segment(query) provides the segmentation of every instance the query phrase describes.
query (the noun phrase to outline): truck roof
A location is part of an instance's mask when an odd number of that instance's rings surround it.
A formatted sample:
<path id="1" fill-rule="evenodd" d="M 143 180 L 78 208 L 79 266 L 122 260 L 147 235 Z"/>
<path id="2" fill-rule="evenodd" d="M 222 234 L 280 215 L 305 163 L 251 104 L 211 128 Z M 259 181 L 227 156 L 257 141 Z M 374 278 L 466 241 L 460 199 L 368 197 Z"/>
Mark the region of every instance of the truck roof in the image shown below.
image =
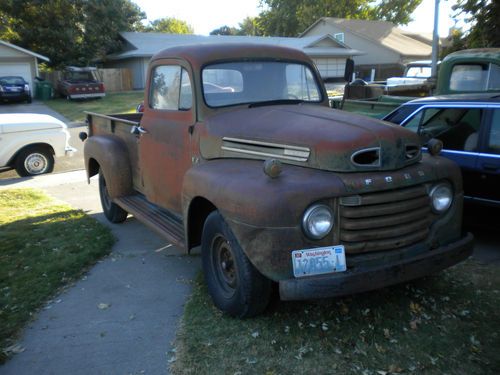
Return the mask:
<path id="1" fill-rule="evenodd" d="M 440 95 L 429 97 L 421 98 L 410 101 L 404 104 L 416 104 L 438 102 L 449 102 L 453 103 L 474 102 L 485 102 L 500 103 L 500 93 L 468 93 L 466 94 L 458 94 Z"/>
<path id="2" fill-rule="evenodd" d="M 310 61 L 306 54 L 299 50 L 285 47 L 259 44 L 245 43 L 221 43 L 210 42 L 198 44 L 172 47 L 161 51 L 153 56 L 152 61 L 165 58 L 182 58 L 194 65 L 199 67 L 209 62 L 240 59 L 259 59 L 272 60 L 276 59 L 291 60 L 298 60 L 309 63 Z"/>
<path id="3" fill-rule="evenodd" d="M 443 61 L 447 61 L 451 59 L 466 59 L 471 58 L 469 59 L 488 60 L 500 60 L 500 48 L 482 48 L 478 49 L 470 49 L 458 51 L 452 53 L 446 56 Z"/>

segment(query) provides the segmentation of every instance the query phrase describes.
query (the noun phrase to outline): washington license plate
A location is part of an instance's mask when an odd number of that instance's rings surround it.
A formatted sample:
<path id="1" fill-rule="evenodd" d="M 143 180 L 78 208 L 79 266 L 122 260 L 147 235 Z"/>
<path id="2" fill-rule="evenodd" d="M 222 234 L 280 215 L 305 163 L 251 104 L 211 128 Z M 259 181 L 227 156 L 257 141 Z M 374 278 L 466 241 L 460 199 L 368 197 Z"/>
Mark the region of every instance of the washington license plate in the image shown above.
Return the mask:
<path id="1" fill-rule="evenodd" d="M 346 271 L 345 249 L 343 245 L 292 251 L 292 260 L 294 276 L 299 277 Z"/>

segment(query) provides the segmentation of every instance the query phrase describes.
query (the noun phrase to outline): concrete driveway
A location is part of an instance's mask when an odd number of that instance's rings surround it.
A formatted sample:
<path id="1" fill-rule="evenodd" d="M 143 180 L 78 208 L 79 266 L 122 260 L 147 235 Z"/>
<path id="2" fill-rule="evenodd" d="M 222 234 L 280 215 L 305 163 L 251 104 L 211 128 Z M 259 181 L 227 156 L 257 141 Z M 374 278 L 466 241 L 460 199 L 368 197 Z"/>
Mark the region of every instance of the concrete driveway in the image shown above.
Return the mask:
<path id="1" fill-rule="evenodd" d="M 38 314 L 36 318 L 24 331 L 19 343 L 24 351 L 16 355 L 0 368 L 0 375 L 54 374 L 168 374 L 168 361 L 172 353 L 172 345 L 185 302 L 191 290 L 191 281 L 200 268 L 198 256 L 187 256 L 145 227 L 131 216 L 122 224 L 111 224 L 104 218 L 99 201 L 97 180 L 92 178 L 90 186 L 86 181 L 85 171 L 74 171 L 65 173 L 23 178 L 0 180 L 0 189 L 26 187 L 39 188 L 56 198 L 84 211 L 109 227 L 117 239 L 110 256 L 98 263 L 80 280 L 49 302 Z M 105 309 L 99 309 L 99 304 L 110 305 Z"/>

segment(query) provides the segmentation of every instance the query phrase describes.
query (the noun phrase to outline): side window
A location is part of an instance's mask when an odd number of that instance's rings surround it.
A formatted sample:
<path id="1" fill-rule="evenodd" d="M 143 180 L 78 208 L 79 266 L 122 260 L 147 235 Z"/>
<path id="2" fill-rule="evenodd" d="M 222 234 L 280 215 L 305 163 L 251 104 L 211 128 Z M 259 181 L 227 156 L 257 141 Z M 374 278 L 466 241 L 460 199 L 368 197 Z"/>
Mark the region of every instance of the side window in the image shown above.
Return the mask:
<path id="1" fill-rule="evenodd" d="M 478 108 L 447 108 L 445 109 L 432 109 L 434 113 L 429 110 L 429 114 L 424 115 L 424 119 L 421 124 L 420 132 L 426 139 L 437 138 L 443 142 L 444 149 L 463 151 L 475 151 L 477 147 L 478 135 L 483 111 Z"/>
<path id="2" fill-rule="evenodd" d="M 495 109 L 493 112 L 491 127 L 488 142 L 488 147 L 492 153 L 496 154 L 500 154 L 500 109 Z"/>
<path id="3" fill-rule="evenodd" d="M 151 108 L 161 110 L 185 110 L 191 108 L 192 104 L 192 90 L 189 76 L 186 70 L 179 66 L 171 65 L 157 66 L 152 73 L 152 77 L 149 101 Z"/>

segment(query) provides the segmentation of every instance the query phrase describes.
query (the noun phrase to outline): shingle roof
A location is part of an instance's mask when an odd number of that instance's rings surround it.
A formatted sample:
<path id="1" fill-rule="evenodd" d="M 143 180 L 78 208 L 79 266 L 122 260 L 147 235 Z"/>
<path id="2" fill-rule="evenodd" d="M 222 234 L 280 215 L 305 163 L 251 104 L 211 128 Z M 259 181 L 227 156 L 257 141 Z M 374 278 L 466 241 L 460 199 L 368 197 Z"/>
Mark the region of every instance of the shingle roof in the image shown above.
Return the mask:
<path id="1" fill-rule="evenodd" d="M 4 45 L 5 46 L 16 50 L 27 54 L 42 60 L 49 62 L 50 60 L 48 57 L 41 55 L 31 51 L 15 45 L 9 43 L 4 41 L 0 40 L 0 45 Z"/>
<path id="2" fill-rule="evenodd" d="M 362 54 L 362 52 L 350 48 L 344 44 L 337 41 L 331 36 L 327 35 L 298 38 L 272 37 L 236 36 L 208 36 L 177 34 L 153 33 L 127 32 L 123 32 L 119 34 L 127 42 L 123 52 L 108 55 L 108 59 L 113 60 L 135 57 L 149 57 L 162 50 L 168 48 L 182 45 L 206 43 L 238 43 L 269 44 L 282 46 L 299 49 L 309 55 L 318 56 L 337 56 L 348 57 Z M 326 38 L 330 38 L 336 47 L 315 47 L 315 43 L 323 40 Z"/>
<path id="3" fill-rule="evenodd" d="M 386 47 L 402 55 L 411 56 L 430 56 L 432 52 L 431 46 L 407 35 L 406 36 L 404 31 L 397 28 L 393 23 L 385 21 L 379 21 L 335 18 L 331 17 L 321 17 L 300 35 L 306 35 L 308 31 L 320 22 L 327 22 L 351 33 L 368 40 Z"/>

